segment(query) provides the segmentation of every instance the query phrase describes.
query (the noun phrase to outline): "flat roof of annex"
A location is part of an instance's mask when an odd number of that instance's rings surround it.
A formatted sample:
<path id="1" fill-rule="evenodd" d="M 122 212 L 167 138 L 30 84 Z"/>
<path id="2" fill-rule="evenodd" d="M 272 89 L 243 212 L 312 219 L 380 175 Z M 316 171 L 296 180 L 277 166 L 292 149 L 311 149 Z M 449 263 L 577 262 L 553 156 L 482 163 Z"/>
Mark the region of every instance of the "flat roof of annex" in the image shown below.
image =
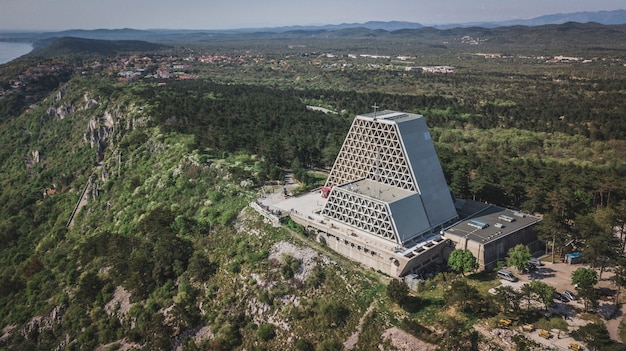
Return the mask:
<path id="1" fill-rule="evenodd" d="M 445 235 L 452 235 L 465 238 L 483 244 L 496 240 L 530 226 L 540 221 L 540 218 L 522 212 L 504 208 L 495 205 L 485 204 L 482 209 L 459 222 L 445 229 Z"/>

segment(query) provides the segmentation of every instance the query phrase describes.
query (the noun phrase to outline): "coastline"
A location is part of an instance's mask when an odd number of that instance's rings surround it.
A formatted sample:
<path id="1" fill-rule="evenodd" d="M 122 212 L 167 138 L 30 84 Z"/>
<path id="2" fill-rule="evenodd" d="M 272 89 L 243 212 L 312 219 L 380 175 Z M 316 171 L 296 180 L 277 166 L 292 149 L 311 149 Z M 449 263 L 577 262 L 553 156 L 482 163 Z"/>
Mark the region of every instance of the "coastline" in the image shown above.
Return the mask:
<path id="1" fill-rule="evenodd" d="M 10 62 L 31 52 L 34 48 L 32 43 L 17 42 L 5 41 L 0 41 L 0 64 L 4 64 Z"/>

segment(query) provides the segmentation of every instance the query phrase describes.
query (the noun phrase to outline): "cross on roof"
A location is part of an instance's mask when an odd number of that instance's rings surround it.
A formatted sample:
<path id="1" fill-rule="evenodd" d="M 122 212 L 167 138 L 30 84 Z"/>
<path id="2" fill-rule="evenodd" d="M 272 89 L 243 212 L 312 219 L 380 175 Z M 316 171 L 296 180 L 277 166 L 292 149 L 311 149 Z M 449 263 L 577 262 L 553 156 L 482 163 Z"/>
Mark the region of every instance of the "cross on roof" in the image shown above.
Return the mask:
<path id="1" fill-rule="evenodd" d="M 377 110 L 379 107 L 376 102 L 375 102 L 373 106 L 372 107 L 374 110 L 374 117 L 376 117 Z"/>

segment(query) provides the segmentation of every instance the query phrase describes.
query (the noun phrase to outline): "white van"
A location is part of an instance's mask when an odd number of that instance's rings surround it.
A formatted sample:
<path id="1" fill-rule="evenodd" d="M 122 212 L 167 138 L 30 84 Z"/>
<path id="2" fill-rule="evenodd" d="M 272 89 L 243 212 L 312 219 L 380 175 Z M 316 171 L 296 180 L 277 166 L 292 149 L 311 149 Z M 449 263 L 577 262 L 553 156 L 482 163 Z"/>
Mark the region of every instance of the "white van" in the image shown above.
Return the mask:
<path id="1" fill-rule="evenodd" d="M 513 282 L 517 282 L 518 280 L 518 278 L 516 277 L 510 272 L 506 270 L 499 270 L 497 273 L 497 274 L 500 279 L 504 279 Z"/>

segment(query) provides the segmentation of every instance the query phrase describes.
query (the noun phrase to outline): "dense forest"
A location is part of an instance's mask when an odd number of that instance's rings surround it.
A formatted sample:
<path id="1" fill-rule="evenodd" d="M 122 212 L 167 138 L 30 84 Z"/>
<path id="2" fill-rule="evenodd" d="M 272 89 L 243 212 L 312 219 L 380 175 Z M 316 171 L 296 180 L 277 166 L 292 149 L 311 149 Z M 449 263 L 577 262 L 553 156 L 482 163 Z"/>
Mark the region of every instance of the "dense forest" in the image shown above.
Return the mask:
<path id="1" fill-rule="evenodd" d="M 150 89 L 150 96 L 143 96 L 151 106 L 158 106 L 153 114 L 166 128 L 180 132 L 194 134 L 198 148 L 210 147 L 231 152 L 243 150 L 262 155 L 271 166 L 286 167 L 296 158 L 307 168 L 329 168 L 332 164 L 351 120 L 349 116 L 368 109 L 369 101 L 376 101 L 395 110 L 421 112 L 414 107 L 420 105 L 432 129 L 444 169 L 452 189 L 461 198 L 477 198 L 504 205 L 544 213 L 548 205 L 542 197 L 530 197 L 527 190 L 532 188 L 538 196 L 544 196 L 558 184 L 589 194 L 593 201 L 590 206 L 606 206 L 604 199 L 611 193 L 623 194 L 624 190 L 619 181 L 626 175 L 625 165 L 617 159 L 608 164 L 597 167 L 571 162 L 565 168 L 556 156 L 545 155 L 544 139 L 550 135 L 569 134 L 558 130 L 541 135 L 524 132 L 522 128 L 494 124 L 487 126 L 474 124 L 472 118 L 466 119 L 464 128 L 496 130 L 492 134 L 450 133 L 461 118 L 452 108 L 450 99 L 438 97 L 334 92 L 279 90 L 269 88 L 226 85 L 198 82 L 171 84 L 157 93 Z M 309 111 L 302 102 L 327 96 L 323 102 L 343 111 L 352 111 L 346 116 Z M 454 150 L 459 143 L 482 144 L 460 150 Z M 529 123 L 538 123 L 529 117 L 525 115 Z M 524 121 L 517 121 L 521 127 Z M 576 140 L 575 133 L 570 139 Z"/>
<path id="2" fill-rule="evenodd" d="M 316 179 L 305 172 L 330 168 L 355 115 L 371 111 L 373 105 L 425 115 L 448 183 L 455 197 L 476 199 L 545 216 L 538 231 L 554 253 L 573 243 L 601 273 L 608 259 L 615 272 L 622 266 L 623 241 L 614 240 L 612 228 L 623 226 L 626 206 L 626 137 L 625 68 L 620 57 L 556 66 L 541 59 L 487 59 L 459 50 L 435 48 L 422 56 L 416 55 L 413 64 L 444 63 L 456 66 L 454 74 L 431 74 L 405 70 L 406 64 L 387 58 L 351 62 L 347 56 L 273 51 L 271 46 L 243 55 L 243 48 L 255 46 L 244 40 L 231 50 L 196 44 L 191 48 L 145 46 L 145 52 L 118 45 L 112 55 L 103 55 L 99 42 L 88 42 L 85 51 L 75 57 L 62 50 L 65 40 L 53 48 L 63 55 L 51 58 L 28 57 L 0 66 L 0 219 L 0 349 L 151 349 L 268 350 L 280 348 L 302 350 L 341 350 L 356 328 L 362 331 L 353 349 L 369 350 L 389 343 L 380 335 L 393 325 L 443 348 L 476 349 L 476 344 L 453 344 L 460 334 L 468 341 L 478 337 L 470 329 L 477 320 L 500 318 L 497 299 L 485 292 L 496 279 L 491 271 L 469 280 L 445 272 L 428 281 L 427 293 L 408 296 L 390 294 L 389 278 L 362 268 L 334 255 L 292 224 L 273 229 L 246 206 L 293 168 L 305 187 L 314 187 Z M 155 73 L 175 65 L 192 79 L 163 78 Z M 152 78 L 122 79 L 119 73 L 138 69 Z M 190 54 L 217 56 L 218 64 L 189 60 Z M 90 201 L 74 216 L 73 211 L 84 190 Z M 450 290 L 473 299 L 469 302 L 451 299 Z M 344 50 L 364 44 L 348 40 Z M 325 107 L 328 113 L 309 108 Z"/>

